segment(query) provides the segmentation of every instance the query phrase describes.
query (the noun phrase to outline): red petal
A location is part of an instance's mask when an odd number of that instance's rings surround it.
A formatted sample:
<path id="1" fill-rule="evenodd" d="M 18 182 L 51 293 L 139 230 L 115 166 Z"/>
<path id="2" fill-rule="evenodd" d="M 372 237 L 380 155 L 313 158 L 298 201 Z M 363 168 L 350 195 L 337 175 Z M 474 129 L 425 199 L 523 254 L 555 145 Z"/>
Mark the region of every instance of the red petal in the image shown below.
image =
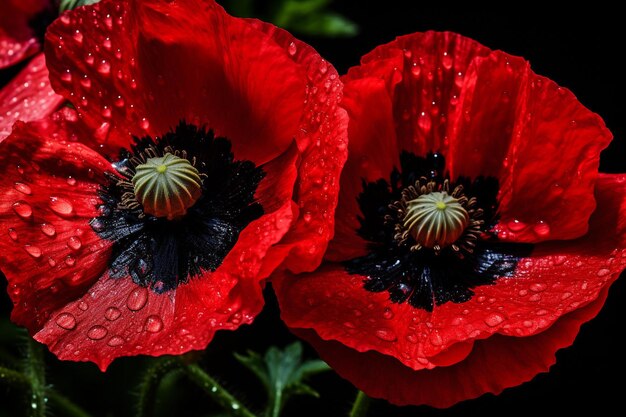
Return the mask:
<path id="1" fill-rule="evenodd" d="M 603 305 L 607 292 L 606 287 L 594 302 L 561 318 L 549 329 L 532 337 L 518 338 L 498 335 L 475 343 L 472 352 L 462 361 L 455 365 L 438 367 L 432 370 L 413 371 L 393 358 L 373 351 L 359 353 L 333 341 L 323 341 L 312 330 L 298 330 L 296 333 L 312 344 L 323 359 L 341 375 L 370 396 L 385 399 L 397 405 L 428 405 L 441 408 L 449 407 L 460 401 L 475 398 L 486 393 L 498 394 L 503 390 L 531 380 L 537 373 L 546 372 L 556 361 L 555 352 L 573 343 L 581 325 L 595 316 Z"/>
<path id="2" fill-rule="evenodd" d="M 339 202 L 335 216 L 336 220 L 335 235 L 325 256 L 332 260 L 344 260 L 365 254 L 365 242 L 356 233 L 360 226 L 356 213 L 360 213 L 357 197 L 363 190 L 362 180 L 371 182 L 383 178 L 388 178 L 393 168 L 399 166 L 400 152 L 396 145 L 392 105 L 384 79 L 369 77 L 350 82 L 345 92 L 342 104 L 347 111 L 349 118 L 350 155 L 342 172 Z"/>
<path id="3" fill-rule="evenodd" d="M 88 223 L 97 213 L 96 206 L 99 201 L 97 192 L 103 178 L 102 172 L 111 165 L 104 158 L 82 145 L 65 141 L 72 134 L 85 134 L 81 128 L 58 114 L 51 119 L 27 124 L 17 123 L 12 135 L 0 143 L 0 229 L 4 235 L 0 242 L 0 265 L 9 282 L 9 293 L 15 305 L 12 316 L 17 323 L 24 325 L 33 333 L 42 327 L 53 312 L 86 290 L 105 268 L 110 244 L 100 240 Z"/>
<path id="4" fill-rule="evenodd" d="M 159 294 L 134 284 L 130 278 L 112 279 L 105 274 L 80 298 L 60 308 L 34 337 L 47 345 L 58 357 L 66 360 L 94 362 L 104 371 L 116 357 L 144 354 L 154 356 L 169 354 L 180 354 L 193 350 L 204 349 L 213 337 L 216 331 L 225 329 L 234 330 L 242 324 L 249 324 L 260 311 L 263 305 L 262 288 L 257 277 L 265 254 L 270 246 L 278 241 L 288 229 L 291 221 L 291 208 L 289 202 L 280 209 L 253 222 L 243 230 L 236 245 L 216 271 L 193 279 L 172 292 Z"/>
<path id="5" fill-rule="evenodd" d="M 138 24 L 129 13 L 127 1 L 103 1 L 98 4 L 64 13 L 49 26 L 46 35 L 45 52 L 52 86 L 56 92 L 71 102 L 77 110 L 80 117 L 95 133 L 80 139 L 93 148 L 99 147 L 106 153 L 116 155 L 121 147 L 128 147 L 131 133 L 142 137 L 146 132 L 151 133 L 144 103 L 150 93 L 140 83 L 136 59 L 137 52 Z M 165 129 L 156 133 L 163 134 L 170 129 Z"/>
<path id="6" fill-rule="evenodd" d="M 39 43 L 29 25 L 29 20 L 49 6 L 49 0 L 4 0 L 2 6 L 2 14 L 0 14 L 0 69 L 13 65 L 34 54 L 40 49 Z"/>
<path id="7" fill-rule="evenodd" d="M 62 103 L 63 97 L 55 94 L 50 85 L 48 78 L 48 71 L 45 65 L 45 58 L 43 54 L 39 54 L 29 62 L 27 66 L 0 91 L 0 142 L 10 134 L 12 126 L 17 120 L 28 121 L 40 119 L 49 115 Z"/>
<path id="8" fill-rule="evenodd" d="M 395 123 L 398 148 L 423 155 L 430 151 L 442 151 L 447 158 L 451 177 L 489 175 L 500 179 L 500 223 L 497 229 L 502 239 L 527 242 L 577 238 L 586 232 L 588 219 L 594 208 L 592 192 L 597 173 L 599 153 L 610 141 L 611 135 L 600 118 L 581 105 L 570 92 L 547 79 L 533 74 L 525 60 L 497 51 L 492 51 L 469 39 L 452 33 L 427 32 L 409 35 L 377 48 L 363 58 L 361 66 L 351 69 L 344 79 L 347 91 L 364 89 L 362 81 L 377 78 L 383 79 L 392 103 L 393 118 L 386 123 Z M 367 148 L 369 143 L 378 141 L 389 142 L 390 135 L 383 138 L 372 134 L 351 136 L 351 147 Z M 370 106 L 362 112 L 373 118 L 379 106 Z M 351 124 L 360 123 L 368 117 L 351 120 Z"/>
<path id="9" fill-rule="evenodd" d="M 336 340 L 360 352 L 371 350 L 395 357 L 405 365 L 414 369 L 435 367 L 438 355 L 447 352 L 458 343 L 487 338 L 496 333 L 513 336 L 529 336 L 540 333 L 552 325 L 562 316 L 595 300 L 599 293 L 626 267 L 626 175 L 600 175 L 596 189 L 597 209 L 590 221 L 590 233 L 574 241 L 548 243 L 536 246 L 531 257 L 519 261 L 515 278 L 500 278 L 494 285 L 477 287 L 471 300 L 462 304 L 447 303 L 438 307 L 431 313 L 403 304 L 394 304 L 389 301 L 387 293 L 372 293 L 363 289 L 362 276 L 348 274 L 341 266 L 331 264 L 309 275 L 277 279 L 275 285 L 285 322 L 293 328 L 312 328 L 325 340 Z M 463 357 L 455 350 L 454 357 L 460 361 Z"/>
<path id="10" fill-rule="evenodd" d="M 597 177 L 600 151 L 608 145 L 612 137 L 601 118 L 584 107 L 569 90 L 560 87 L 550 80 L 530 72 L 524 87 L 526 91 L 525 97 L 518 105 L 522 110 L 518 112 L 513 129 L 513 140 L 506 161 L 505 173 L 501 177 L 500 200 L 500 237 L 512 240 L 530 242 L 576 238 L 586 233 L 588 228 L 587 220 L 595 208 L 592 192 Z M 522 224 L 529 225 L 525 229 Z"/>
<path id="11" fill-rule="evenodd" d="M 256 29 L 268 34 L 274 41 L 283 48 L 294 61 L 300 63 L 306 82 L 307 92 L 298 128 L 294 135 L 299 148 L 302 153 L 294 195 L 299 214 L 295 224 L 280 243 L 268 253 L 268 258 L 278 259 L 287 257 L 283 266 L 295 272 L 310 271 L 318 266 L 323 256 L 334 229 L 334 215 L 339 189 L 339 177 L 347 156 L 347 133 L 348 117 L 346 113 L 338 104 L 342 97 L 342 85 L 335 69 L 323 59 L 308 45 L 294 38 L 287 32 L 269 24 L 254 20 L 250 20 Z"/>

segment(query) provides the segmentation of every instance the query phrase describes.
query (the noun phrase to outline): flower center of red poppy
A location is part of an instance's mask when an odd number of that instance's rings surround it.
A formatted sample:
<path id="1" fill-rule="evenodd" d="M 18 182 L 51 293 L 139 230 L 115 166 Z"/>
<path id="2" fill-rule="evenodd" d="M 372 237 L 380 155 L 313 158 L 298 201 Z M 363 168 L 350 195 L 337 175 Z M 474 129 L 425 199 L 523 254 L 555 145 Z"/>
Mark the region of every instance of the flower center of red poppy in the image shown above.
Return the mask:
<path id="1" fill-rule="evenodd" d="M 148 158 L 145 163 L 137 166 L 132 181 L 136 198 L 142 204 L 144 212 L 157 217 L 165 217 L 170 220 L 186 215 L 188 208 L 194 205 L 202 193 L 202 183 L 199 172 L 188 160 L 176 156 L 167 152 L 163 157 Z"/>
<path id="2" fill-rule="evenodd" d="M 471 253 L 481 232 L 483 210 L 476 207 L 477 199 L 473 197 L 468 199 L 464 194 L 462 185 L 456 186 L 451 192 L 449 181 L 445 179 L 442 183 L 422 177 L 415 184 L 407 187 L 401 192 L 401 198 L 390 205 L 396 215 L 388 215 L 385 219 L 386 223 L 394 225 L 395 234 L 394 239 L 400 247 L 408 244 L 409 237 L 413 238 L 410 245 L 410 251 L 418 251 L 425 248 L 432 250 L 435 254 L 439 254 L 443 248 L 449 247 L 456 253 L 466 252 Z"/>

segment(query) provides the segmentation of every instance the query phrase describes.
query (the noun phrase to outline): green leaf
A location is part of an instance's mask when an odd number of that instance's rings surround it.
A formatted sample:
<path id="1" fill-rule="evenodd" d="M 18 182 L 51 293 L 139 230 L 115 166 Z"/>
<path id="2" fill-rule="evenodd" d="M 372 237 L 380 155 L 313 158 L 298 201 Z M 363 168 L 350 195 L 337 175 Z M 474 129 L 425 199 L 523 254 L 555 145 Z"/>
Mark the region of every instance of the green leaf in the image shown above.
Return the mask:
<path id="1" fill-rule="evenodd" d="M 262 383 L 267 392 L 268 401 L 265 413 L 265 417 L 278 417 L 287 401 L 294 395 L 307 395 L 319 397 L 318 392 L 304 382 L 311 376 L 331 369 L 322 360 L 311 360 L 303 361 L 302 354 L 302 345 L 297 341 L 281 350 L 276 347 L 269 348 L 263 357 L 256 352 L 249 352 L 245 355 L 236 354 L 235 357 L 245 366 L 253 372 Z"/>
<path id="2" fill-rule="evenodd" d="M 339 14 L 331 12 L 324 12 L 322 13 L 316 13 L 300 17 L 290 22 L 284 28 L 295 30 L 302 34 L 313 36 L 338 37 L 351 37 L 358 34 L 358 26 L 353 22 Z"/>
<path id="3" fill-rule="evenodd" d="M 72 10 L 78 7 L 89 5 L 91 5 L 99 2 L 101 0 L 61 0 L 59 4 L 59 11 L 61 12 L 69 10 Z"/>

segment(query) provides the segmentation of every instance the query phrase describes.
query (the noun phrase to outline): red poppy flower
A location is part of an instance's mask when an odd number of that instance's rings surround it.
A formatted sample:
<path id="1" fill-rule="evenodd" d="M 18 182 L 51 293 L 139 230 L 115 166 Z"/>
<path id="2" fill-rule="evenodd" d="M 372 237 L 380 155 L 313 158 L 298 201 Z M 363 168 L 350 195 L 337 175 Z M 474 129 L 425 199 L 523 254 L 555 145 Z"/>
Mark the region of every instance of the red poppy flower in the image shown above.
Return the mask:
<path id="1" fill-rule="evenodd" d="M 338 176 L 346 155 L 347 115 L 337 104 L 341 97 L 341 85 L 336 72 L 313 49 L 272 25 L 230 17 L 214 1 L 103 1 L 92 7 L 79 8 L 62 16 L 47 29 L 46 52 L 53 87 L 75 106 L 40 122 L 18 123 L 0 148 L 0 221 L 9 238 L 0 240 L 0 264 L 9 282 L 9 293 L 15 305 L 12 316 L 61 359 L 94 362 L 104 370 L 116 356 L 176 354 L 205 347 L 218 329 L 233 329 L 250 322 L 262 307 L 261 278 L 293 252 L 301 253 L 303 265 L 311 270 L 319 263 L 333 227 L 331 214 L 336 204 Z"/>
<path id="2" fill-rule="evenodd" d="M 600 117 L 580 105 L 571 92 L 532 72 L 527 61 L 483 46 L 456 34 L 431 32 L 406 36 L 374 50 L 344 77 L 344 102 L 350 117 L 350 155 L 342 175 L 335 234 L 323 265 L 317 272 L 299 276 L 288 275 L 274 281 L 285 322 L 316 347 L 324 360 L 368 395 L 385 398 L 396 404 L 426 404 L 442 408 L 490 392 L 494 393 L 529 380 L 555 363 L 555 351 L 572 343 L 582 323 L 594 317 L 603 304 L 609 286 L 626 265 L 626 176 L 597 174 L 599 154 L 612 138 Z"/>

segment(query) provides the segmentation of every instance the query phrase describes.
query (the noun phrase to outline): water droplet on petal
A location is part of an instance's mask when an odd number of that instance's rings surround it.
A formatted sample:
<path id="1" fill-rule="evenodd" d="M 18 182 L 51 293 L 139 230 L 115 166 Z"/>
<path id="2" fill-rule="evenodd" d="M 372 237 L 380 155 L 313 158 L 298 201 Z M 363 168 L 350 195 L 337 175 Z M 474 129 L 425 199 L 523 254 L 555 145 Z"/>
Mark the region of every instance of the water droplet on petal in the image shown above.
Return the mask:
<path id="1" fill-rule="evenodd" d="M 534 283 L 529 286 L 530 290 L 534 292 L 541 292 L 546 290 L 547 286 L 547 284 L 543 283 Z"/>
<path id="2" fill-rule="evenodd" d="M 492 313 L 494 314 L 491 314 L 485 318 L 485 322 L 488 326 L 493 327 L 494 327 L 500 324 L 504 321 L 504 317 L 501 315 L 496 313 Z"/>
<path id="3" fill-rule="evenodd" d="M 376 330 L 375 335 L 380 339 L 384 341 L 391 342 L 393 342 L 397 340 L 397 335 L 390 329 L 380 329 Z"/>
<path id="4" fill-rule="evenodd" d="M 519 232 L 524 230 L 527 226 L 524 222 L 523 222 L 516 219 L 513 220 L 508 222 L 508 228 L 513 232 Z"/>
<path id="5" fill-rule="evenodd" d="M 100 340 L 104 338 L 107 335 L 108 331 L 106 328 L 100 325 L 96 325 L 92 327 L 91 327 L 87 333 L 87 335 L 90 339 L 95 340 Z"/>
<path id="6" fill-rule="evenodd" d="M 83 301 L 80 301 L 78 305 L 78 308 L 83 311 L 84 311 L 88 310 L 89 306 L 87 302 Z"/>
<path id="7" fill-rule="evenodd" d="M 426 132 L 430 131 L 432 124 L 430 117 L 425 112 L 421 112 L 419 116 L 417 121 L 419 126 L 422 130 Z"/>
<path id="8" fill-rule="evenodd" d="M 124 343 L 124 339 L 118 336 L 113 336 L 107 343 L 108 346 L 112 347 L 116 347 L 120 346 Z"/>
<path id="9" fill-rule="evenodd" d="M 53 258 L 49 257 L 48 259 L 48 263 L 50 267 L 52 267 L 56 266 L 56 262 Z"/>
<path id="10" fill-rule="evenodd" d="M 52 210 L 57 214 L 64 217 L 72 215 L 74 209 L 72 204 L 67 200 L 63 198 L 55 197 L 50 197 L 49 205 Z"/>
<path id="11" fill-rule="evenodd" d="M 148 130 L 150 126 L 150 125 L 149 121 L 145 118 L 143 118 L 140 123 L 140 127 L 144 130 Z"/>
<path id="12" fill-rule="evenodd" d="M 443 339 L 439 333 L 438 331 L 433 331 L 435 332 L 432 332 L 429 338 L 430 342 L 433 346 L 439 346 L 443 345 Z"/>
<path id="13" fill-rule="evenodd" d="M 128 296 L 126 304 L 129 310 L 133 311 L 137 311 L 142 309 L 146 305 L 148 298 L 148 292 L 146 288 L 141 287 L 139 288 L 135 288 Z"/>
<path id="14" fill-rule="evenodd" d="M 42 251 L 39 247 L 31 245 L 25 245 L 24 248 L 29 255 L 34 258 L 38 258 L 41 257 L 42 253 Z"/>
<path id="15" fill-rule="evenodd" d="M 393 318 L 394 316 L 394 314 L 392 310 L 388 307 L 384 309 L 383 313 L 383 317 L 388 320 Z"/>
<path id="16" fill-rule="evenodd" d="M 8 230 L 8 234 L 11 239 L 15 241 L 17 241 L 18 237 L 18 235 L 14 228 L 9 228 Z"/>
<path id="17" fill-rule="evenodd" d="M 161 318 L 155 315 L 150 315 L 146 320 L 145 327 L 146 331 L 147 331 L 151 333 L 155 333 L 160 332 L 163 328 L 164 324 Z"/>
<path id="18" fill-rule="evenodd" d="M 98 66 L 97 70 L 100 74 L 105 75 L 109 75 L 111 70 L 111 66 L 110 63 L 105 60 L 102 60 Z"/>
<path id="19" fill-rule="evenodd" d="M 14 188 L 21 193 L 27 195 L 31 195 L 32 193 L 31 187 L 27 185 L 27 184 L 19 182 L 17 182 L 14 184 Z"/>
<path id="20" fill-rule="evenodd" d="M 30 205 L 24 201 L 16 201 L 12 206 L 13 209 L 17 215 L 25 219 L 26 219 L 32 216 L 32 209 Z"/>
<path id="21" fill-rule="evenodd" d="M 550 233 L 550 228 L 548 224 L 543 221 L 539 221 L 534 225 L 533 230 L 536 235 L 540 237 L 547 237 Z"/>
<path id="22" fill-rule="evenodd" d="M 110 307 L 106 310 L 105 314 L 105 318 L 110 321 L 114 321 L 118 319 L 121 315 L 121 311 L 118 308 L 114 307 Z"/>
<path id="23" fill-rule="evenodd" d="M 67 179 L 67 181 L 68 185 L 72 186 L 76 185 L 76 179 L 70 176 Z"/>
<path id="24" fill-rule="evenodd" d="M 54 226 L 52 224 L 48 223 L 43 223 L 41 226 L 41 230 L 45 235 L 50 237 L 55 236 L 56 232 L 56 230 Z"/>
<path id="25" fill-rule="evenodd" d="M 67 245 L 69 248 L 75 251 L 79 250 L 81 248 L 82 244 L 81 240 L 77 237 L 75 236 L 71 236 L 68 240 Z"/>
<path id="26" fill-rule="evenodd" d="M 609 275 L 612 272 L 608 269 L 605 268 L 601 269 L 597 272 L 597 276 L 602 277 Z"/>
<path id="27" fill-rule="evenodd" d="M 76 259 L 69 255 L 65 258 L 65 264 L 68 266 L 74 266 L 76 262 Z"/>
<path id="28" fill-rule="evenodd" d="M 289 55 L 293 56 L 295 55 L 297 51 L 297 47 L 294 42 L 291 42 L 288 47 L 288 51 Z"/>
<path id="29" fill-rule="evenodd" d="M 74 316 L 70 313 L 61 313 L 56 319 L 56 324 L 60 327 L 66 330 L 71 330 L 75 328 L 76 326 L 76 320 Z"/>

